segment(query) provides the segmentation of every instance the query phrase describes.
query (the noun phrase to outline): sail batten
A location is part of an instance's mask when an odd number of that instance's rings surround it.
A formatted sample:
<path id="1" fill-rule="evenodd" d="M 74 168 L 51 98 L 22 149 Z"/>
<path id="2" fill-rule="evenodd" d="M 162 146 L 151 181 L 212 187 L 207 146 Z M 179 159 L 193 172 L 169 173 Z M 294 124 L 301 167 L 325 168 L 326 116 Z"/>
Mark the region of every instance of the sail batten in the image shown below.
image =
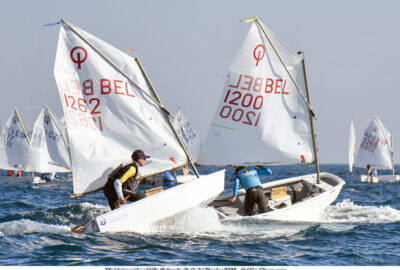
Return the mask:
<path id="1" fill-rule="evenodd" d="M 100 189 L 104 185 L 111 170 L 119 164 L 130 161 L 131 153 L 136 149 L 140 149 L 151 156 L 145 167 L 140 169 L 141 176 L 154 174 L 186 164 L 187 158 L 169 125 L 162 109 L 159 105 L 151 91 L 150 86 L 137 63 L 133 58 L 94 36 L 69 23 L 63 23 L 60 30 L 54 73 L 63 107 L 71 150 L 71 158 L 73 177 L 73 191 L 76 195 Z"/>
<path id="2" fill-rule="evenodd" d="M 198 163 L 202 165 L 215 165 L 220 166 L 250 164 L 285 164 L 313 163 L 316 159 L 313 151 L 312 134 L 309 119 L 309 105 L 301 91 L 297 91 L 296 87 L 305 90 L 305 80 L 302 62 L 303 58 L 299 57 L 275 36 L 270 30 L 258 21 L 253 23 L 247 36 L 229 69 L 228 77 L 220 99 L 218 108 L 200 153 Z M 269 40 L 265 37 L 269 35 Z"/>

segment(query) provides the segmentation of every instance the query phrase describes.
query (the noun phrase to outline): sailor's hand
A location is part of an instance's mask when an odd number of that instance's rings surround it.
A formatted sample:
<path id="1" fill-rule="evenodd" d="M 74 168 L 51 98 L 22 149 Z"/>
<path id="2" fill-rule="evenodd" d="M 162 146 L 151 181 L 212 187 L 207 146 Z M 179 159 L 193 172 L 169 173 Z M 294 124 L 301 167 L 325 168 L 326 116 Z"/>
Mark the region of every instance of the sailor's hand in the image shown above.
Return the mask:
<path id="1" fill-rule="evenodd" d="M 125 198 L 121 198 L 120 200 L 120 204 L 126 204 L 126 199 Z"/>
<path id="2" fill-rule="evenodd" d="M 228 201 L 232 204 L 234 204 L 236 201 L 236 197 L 233 197 Z"/>

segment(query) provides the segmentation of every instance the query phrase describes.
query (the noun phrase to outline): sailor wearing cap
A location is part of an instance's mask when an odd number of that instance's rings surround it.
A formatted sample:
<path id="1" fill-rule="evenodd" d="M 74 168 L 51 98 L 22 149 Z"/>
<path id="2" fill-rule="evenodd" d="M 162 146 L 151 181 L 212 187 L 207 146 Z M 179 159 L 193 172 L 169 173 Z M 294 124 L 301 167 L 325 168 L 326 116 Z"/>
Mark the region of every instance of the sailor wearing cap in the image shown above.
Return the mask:
<path id="1" fill-rule="evenodd" d="M 125 204 L 127 200 L 131 201 L 135 201 L 139 200 L 143 198 L 143 196 L 135 192 L 134 192 L 141 180 L 135 180 L 138 173 L 138 166 L 145 166 L 146 160 L 151 157 L 147 155 L 141 150 L 136 150 L 131 154 L 132 163 L 125 164 L 121 164 L 116 168 L 109 174 L 107 182 L 104 187 L 104 193 L 108 200 L 111 210 L 113 210 L 121 204 Z"/>

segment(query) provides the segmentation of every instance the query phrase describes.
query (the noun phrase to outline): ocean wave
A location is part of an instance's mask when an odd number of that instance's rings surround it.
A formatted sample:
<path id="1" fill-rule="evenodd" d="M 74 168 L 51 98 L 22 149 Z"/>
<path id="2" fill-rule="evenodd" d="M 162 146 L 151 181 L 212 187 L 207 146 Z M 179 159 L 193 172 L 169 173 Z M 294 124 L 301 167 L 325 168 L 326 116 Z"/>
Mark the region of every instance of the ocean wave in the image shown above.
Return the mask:
<path id="1" fill-rule="evenodd" d="M 26 219 L 22 219 L 20 220 L 5 222 L 0 224 L 0 236 L 11 235 L 17 235 L 31 233 L 62 233 L 69 232 L 70 230 L 69 226 L 58 225 L 54 225 L 46 224 Z"/>
<path id="2" fill-rule="evenodd" d="M 389 206 L 390 205 L 382 206 L 364 206 L 358 205 L 353 202 L 349 199 L 346 199 L 341 202 L 330 206 L 325 209 L 321 215 L 321 222 L 334 223 L 389 223 L 396 222 L 400 221 L 400 211 Z"/>

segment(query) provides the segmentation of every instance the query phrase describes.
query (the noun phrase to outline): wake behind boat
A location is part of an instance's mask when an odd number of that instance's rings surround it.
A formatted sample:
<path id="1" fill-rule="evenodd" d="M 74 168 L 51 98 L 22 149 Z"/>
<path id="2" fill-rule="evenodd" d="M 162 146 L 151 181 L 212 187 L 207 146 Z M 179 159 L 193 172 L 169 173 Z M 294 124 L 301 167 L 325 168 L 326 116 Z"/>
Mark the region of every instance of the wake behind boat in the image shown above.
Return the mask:
<path id="1" fill-rule="evenodd" d="M 197 177 L 193 181 L 165 190 L 157 189 L 157 193 L 95 218 L 86 225 L 74 229 L 73 231 L 106 232 L 135 231 L 143 224 L 156 221 L 191 208 L 195 206 L 209 203 L 223 191 L 225 170 L 213 174 L 200 176 L 194 166 L 188 150 L 173 125 L 170 114 L 162 104 L 139 60 L 134 59 L 94 36 L 61 19 L 61 26 L 54 72 L 66 120 L 71 156 L 74 197 L 102 190 L 112 169 L 125 162 L 133 150 L 142 149 L 151 156 L 146 165 L 139 170 L 140 175 L 137 179 L 159 174 L 164 171 L 191 165 Z"/>

